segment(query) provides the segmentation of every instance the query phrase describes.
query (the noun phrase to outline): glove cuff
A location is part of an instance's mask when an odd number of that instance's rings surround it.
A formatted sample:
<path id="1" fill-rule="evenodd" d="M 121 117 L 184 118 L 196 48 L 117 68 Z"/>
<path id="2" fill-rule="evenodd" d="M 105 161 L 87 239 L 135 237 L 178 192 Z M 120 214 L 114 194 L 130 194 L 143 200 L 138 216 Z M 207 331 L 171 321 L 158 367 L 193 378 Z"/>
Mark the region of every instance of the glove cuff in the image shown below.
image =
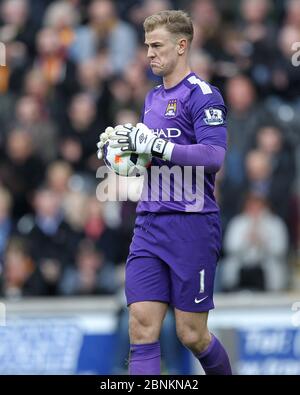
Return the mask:
<path id="1" fill-rule="evenodd" d="M 174 144 L 165 140 L 160 138 L 156 138 L 153 143 L 151 148 L 151 152 L 152 156 L 166 160 L 170 160 L 171 159 L 171 155 L 174 147 Z"/>

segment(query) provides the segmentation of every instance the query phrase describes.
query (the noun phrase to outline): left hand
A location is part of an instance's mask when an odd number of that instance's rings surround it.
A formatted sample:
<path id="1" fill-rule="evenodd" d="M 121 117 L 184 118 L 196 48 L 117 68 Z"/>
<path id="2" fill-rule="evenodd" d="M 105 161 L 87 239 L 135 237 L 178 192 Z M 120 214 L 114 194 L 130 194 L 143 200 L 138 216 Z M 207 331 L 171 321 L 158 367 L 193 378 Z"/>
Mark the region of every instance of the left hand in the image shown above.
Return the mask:
<path id="1" fill-rule="evenodd" d="M 110 139 L 111 140 L 110 145 L 113 148 L 120 148 L 124 152 L 134 152 L 138 154 L 150 154 L 152 146 L 154 141 L 157 137 L 153 134 L 147 126 L 139 122 L 135 127 L 131 124 L 119 125 L 115 127 L 114 131 L 115 132 L 111 134 Z"/>
<path id="2" fill-rule="evenodd" d="M 133 152 L 139 154 L 151 154 L 157 157 L 163 158 L 163 155 L 166 145 L 169 144 L 167 141 L 159 138 L 151 132 L 151 131 L 144 123 L 139 123 L 135 126 L 131 125 L 132 124 L 119 125 L 114 129 L 114 133 L 111 134 L 110 139 L 110 146 L 113 148 L 120 148 L 122 152 Z"/>

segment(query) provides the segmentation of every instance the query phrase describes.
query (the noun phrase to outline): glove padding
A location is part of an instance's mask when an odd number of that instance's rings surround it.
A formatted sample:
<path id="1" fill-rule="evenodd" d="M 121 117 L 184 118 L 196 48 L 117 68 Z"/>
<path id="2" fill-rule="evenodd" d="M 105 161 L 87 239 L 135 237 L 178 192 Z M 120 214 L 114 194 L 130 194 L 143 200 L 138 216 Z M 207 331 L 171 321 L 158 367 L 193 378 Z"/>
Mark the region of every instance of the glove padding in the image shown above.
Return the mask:
<path id="1" fill-rule="evenodd" d="M 123 152 L 133 152 L 139 154 L 150 154 L 157 157 L 162 158 L 167 144 L 169 144 L 167 141 L 159 138 L 151 132 L 151 131 L 144 123 L 139 123 L 135 126 L 131 125 L 133 124 L 118 125 L 110 136 L 110 147 L 115 148 L 119 148 Z"/>
<path id="2" fill-rule="evenodd" d="M 99 160 L 103 159 L 103 154 L 104 156 L 103 149 L 103 148 L 106 143 L 107 142 L 114 131 L 114 128 L 112 127 L 107 127 L 104 132 L 100 134 L 99 138 L 99 142 L 97 144 L 98 149 L 97 152 L 97 156 Z"/>

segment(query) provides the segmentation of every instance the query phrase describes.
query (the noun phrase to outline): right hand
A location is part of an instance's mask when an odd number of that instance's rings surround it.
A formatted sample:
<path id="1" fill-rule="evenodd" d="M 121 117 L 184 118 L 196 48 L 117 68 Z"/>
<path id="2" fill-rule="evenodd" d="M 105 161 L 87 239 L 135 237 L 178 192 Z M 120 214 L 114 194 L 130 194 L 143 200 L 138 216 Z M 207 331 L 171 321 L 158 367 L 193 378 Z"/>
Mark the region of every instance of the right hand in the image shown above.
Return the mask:
<path id="1" fill-rule="evenodd" d="M 97 156 L 99 160 L 103 159 L 103 148 L 106 143 L 109 139 L 111 135 L 114 131 L 114 128 L 112 127 L 107 127 L 104 132 L 100 134 L 99 141 L 97 144 L 98 149 L 97 152 Z"/>

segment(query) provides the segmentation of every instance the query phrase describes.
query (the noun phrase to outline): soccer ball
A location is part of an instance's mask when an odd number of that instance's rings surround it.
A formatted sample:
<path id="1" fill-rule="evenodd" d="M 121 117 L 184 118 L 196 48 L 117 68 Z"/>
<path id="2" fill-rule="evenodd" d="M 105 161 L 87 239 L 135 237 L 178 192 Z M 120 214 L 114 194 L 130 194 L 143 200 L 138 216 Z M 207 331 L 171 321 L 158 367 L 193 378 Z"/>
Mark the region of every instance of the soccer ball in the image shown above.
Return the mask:
<path id="1" fill-rule="evenodd" d="M 140 176 L 144 174 L 151 163 L 151 155 L 147 154 L 123 153 L 120 157 L 120 155 L 116 154 L 116 149 L 110 147 L 108 141 L 103 148 L 103 159 L 107 167 L 114 171 L 118 175 L 128 177 Z"/>

